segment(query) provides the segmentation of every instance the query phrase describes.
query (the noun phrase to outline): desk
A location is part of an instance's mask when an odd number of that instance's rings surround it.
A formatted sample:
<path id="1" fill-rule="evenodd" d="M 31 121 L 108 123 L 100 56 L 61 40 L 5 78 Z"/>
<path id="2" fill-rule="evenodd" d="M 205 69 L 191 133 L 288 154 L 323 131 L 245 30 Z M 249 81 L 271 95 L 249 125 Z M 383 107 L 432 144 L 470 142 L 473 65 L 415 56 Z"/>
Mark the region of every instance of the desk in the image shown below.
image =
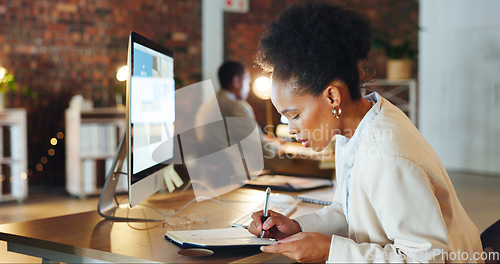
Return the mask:
<path id="1" fill-rule="evenodd" d="M 192 262 L 251 263 L 272 261 L 273 262 L 294 262 L 282 255 L 262 253 L 257 249 L 253 250 L 217 250 L 214 255 L 203 258 L 194 258 L 183 256 L 177 253 L 181 248 L 165 239 L 164 235 L 167 230 L 173 230 L 170 226 L 155 222 L 120 222 L 105 220 L 95 211 L 30 221 L 0 225 L 0 240 L 6 241 L 9 251 L 43 258 L 45 262 L 51 260 L 57 261 L 86 263 L 92 262 L 131 263 L 188 263 Z M 210 200 L 189 205 L 180 215 L 187 215 L 193 212 L 199 213 L 206 217 L 206 222 L 178 227 L 175 230 L 188 229 L 201 229 L 225 227 L 229 226 L 229 222 L 242 213 Z M 264 192 L 243 187 L 237 190 L 222 196 L 230 204 L 244 210 L 251 210 L 261 199 Z M 195 196 L 190 193 L 172 200 L 170 194 L 158 194 L 149 199 L 147 203 L 160 210 L 166 208 L 178 209 Z M 306 203 L 299 203 L 292 217 L 319 209 L 322 206 Z M 150 209 L 143 207 L 142 213 L 149 214 Z M 235 200 L 244 201 L 250 202 L 235 202 Z"/>

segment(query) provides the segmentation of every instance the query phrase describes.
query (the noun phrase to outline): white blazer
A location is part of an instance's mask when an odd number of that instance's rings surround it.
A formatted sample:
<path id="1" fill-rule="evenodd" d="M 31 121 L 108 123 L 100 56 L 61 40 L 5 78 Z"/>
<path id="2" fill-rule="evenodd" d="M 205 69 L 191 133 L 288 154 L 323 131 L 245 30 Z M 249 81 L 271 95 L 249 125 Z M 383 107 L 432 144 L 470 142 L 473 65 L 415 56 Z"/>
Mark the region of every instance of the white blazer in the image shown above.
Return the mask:
<path id="1" fill-rule="evenodd" d="M 351 172 L 349 215 L 348 225 L 343 210 L 343 174 L 341 166 L 336 166 L 337 184 L 333 204 L 311 214 L 300 216 L 295 219 L 300 225 L 304 232 L 318 232 L 332 236 L 328 262 L 445 262 L 475 262 L 482 249 L 479 232 L 466 213 L 457 197 L 448 175 L 439 158 L 424 138 L 404 113 L 385 99 L 378 96 L 381 100 L 374 106 L 379 107 L 379 113 L 361 132 L 361 140 Z"/>

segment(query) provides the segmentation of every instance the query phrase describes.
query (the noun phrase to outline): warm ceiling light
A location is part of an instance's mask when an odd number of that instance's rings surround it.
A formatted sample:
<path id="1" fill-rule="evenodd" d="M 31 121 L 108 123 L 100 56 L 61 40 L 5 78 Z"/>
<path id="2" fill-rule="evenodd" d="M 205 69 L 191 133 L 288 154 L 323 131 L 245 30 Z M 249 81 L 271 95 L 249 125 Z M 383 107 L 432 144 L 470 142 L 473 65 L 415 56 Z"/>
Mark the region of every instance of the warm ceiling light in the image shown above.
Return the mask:
<path id="1" fill-rule="evenodd" d="M 120 67 L 117 72 L 116 77 L 118 81 L 123 81 L 127 80 L 128 74 L 128 66 L 126 65 L 121 67 Z"/>
<path id="2" fill-rule="evenodd" d="M 263 76 L 258 78 L 257 78 L 254 83 L 252 89 L 253 93 L 259 98 L 263 100 L 267 100 L 270 99 L 271 93 L 271 79 L 267 77 Z"/>
<path id="3" fill-rule="evenodd" d="M 7 70 L 3 67 L 0 66 L 0 79 L 2 79 L 6 74 Z"/>
<path id="4" fill-rule="evenodd" d="M 288 124 L 289 123 L 287 118 L 283 115 L 281 115 L 280 120 L 280 122 L 284 124 Z"/>

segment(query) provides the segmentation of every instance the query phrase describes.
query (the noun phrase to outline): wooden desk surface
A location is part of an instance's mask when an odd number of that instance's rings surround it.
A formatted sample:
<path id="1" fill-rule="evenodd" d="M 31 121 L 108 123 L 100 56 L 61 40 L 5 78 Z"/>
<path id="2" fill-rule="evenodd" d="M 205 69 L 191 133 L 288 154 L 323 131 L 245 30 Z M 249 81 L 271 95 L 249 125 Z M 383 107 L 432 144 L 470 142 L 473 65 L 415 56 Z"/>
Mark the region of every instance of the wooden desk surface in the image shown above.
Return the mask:
<path id="1" fill-rule="evenodd" d="M 87 258 L 111 262 L 159 262 L 178 263 L 201 262 L 259 262 L 271 260 L 281 262 L 290 260 L 281 255 L 262 253 L 257 249 L 216 250 L 212 256 L 201 258 L 196 258 L 179 255 L 180 247 L 168 241 L 164 237 L 165 232 L 174 228 L 168 225 L 164 225 L 160 222 L 122 222 L 105 220 L 95 211 L 30 221 L 0 225 L 0 240 L 24 246 Z M 209 200 L 201 202 L 195 202 L 188 206 L 180 215 L 188 215 L 195 212 L 207 218 L 205 223 L 191 224 L 180 227 L 176 227 L 175 230 L 189 229 L 202 229 L 228 227 L 230 221 L 242 213 L 218 203 Z M 225 202 L 243 210 L 251 210 L 263 197 L 263 191 L 241 188 L 223 196 Z M 158 209 L 169 208 L 177 210 L 193 198 L 192 194 L 185 195 L 178 197 L 173 201 L 165 198 L 170 195 L 159 194 L 151 198 L 148 203 Z M 292 216 L 303 214 L 321 208 L 321 206 L 307 203 L 300 203 Z M 153 211 L 149 208 L 143 207 L 135 213 L 143 214 L 149 216 Z M 237 200 L 241 202 L 232 202 L 228 200 Z M 65 261 L 58 259 L 51 259 L 55 261 Z"/>

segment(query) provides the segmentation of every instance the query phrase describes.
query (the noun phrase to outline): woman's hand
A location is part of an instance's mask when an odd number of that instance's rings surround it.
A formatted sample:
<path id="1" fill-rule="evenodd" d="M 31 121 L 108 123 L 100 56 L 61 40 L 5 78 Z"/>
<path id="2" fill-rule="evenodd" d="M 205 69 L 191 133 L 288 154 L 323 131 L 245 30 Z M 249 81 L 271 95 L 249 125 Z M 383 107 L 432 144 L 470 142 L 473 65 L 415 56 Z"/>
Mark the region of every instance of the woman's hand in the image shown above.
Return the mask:
<path id="1" fill-rule="evenodd" d="M 291 219 L 281 214 L 275 212 L 269 209 L 269 216 L 267 220 L 262 224 L 261 220 L 263 213 L 261 210 L 252 214 L 252 220 L 253 220 L 249 226 L 248 231 L 253 234 L 259 236 L 262 230 L 265 230 L 264 237 L 270 237 L 279 240 L 283 239 L 291 235 L 301 232 L 299 224 Z"/>
<path id="2" fill-rule="evenodd" d="M 330 252 L 331 237 L 323 234 L 310 232 L 302 232 L 278 241 L 279 244 L 261 247 L 262 252 L 275 253 L 280 253 L 300 263 L 311 263 L 324 262 L 328 260 L 329 250 Z"/>

